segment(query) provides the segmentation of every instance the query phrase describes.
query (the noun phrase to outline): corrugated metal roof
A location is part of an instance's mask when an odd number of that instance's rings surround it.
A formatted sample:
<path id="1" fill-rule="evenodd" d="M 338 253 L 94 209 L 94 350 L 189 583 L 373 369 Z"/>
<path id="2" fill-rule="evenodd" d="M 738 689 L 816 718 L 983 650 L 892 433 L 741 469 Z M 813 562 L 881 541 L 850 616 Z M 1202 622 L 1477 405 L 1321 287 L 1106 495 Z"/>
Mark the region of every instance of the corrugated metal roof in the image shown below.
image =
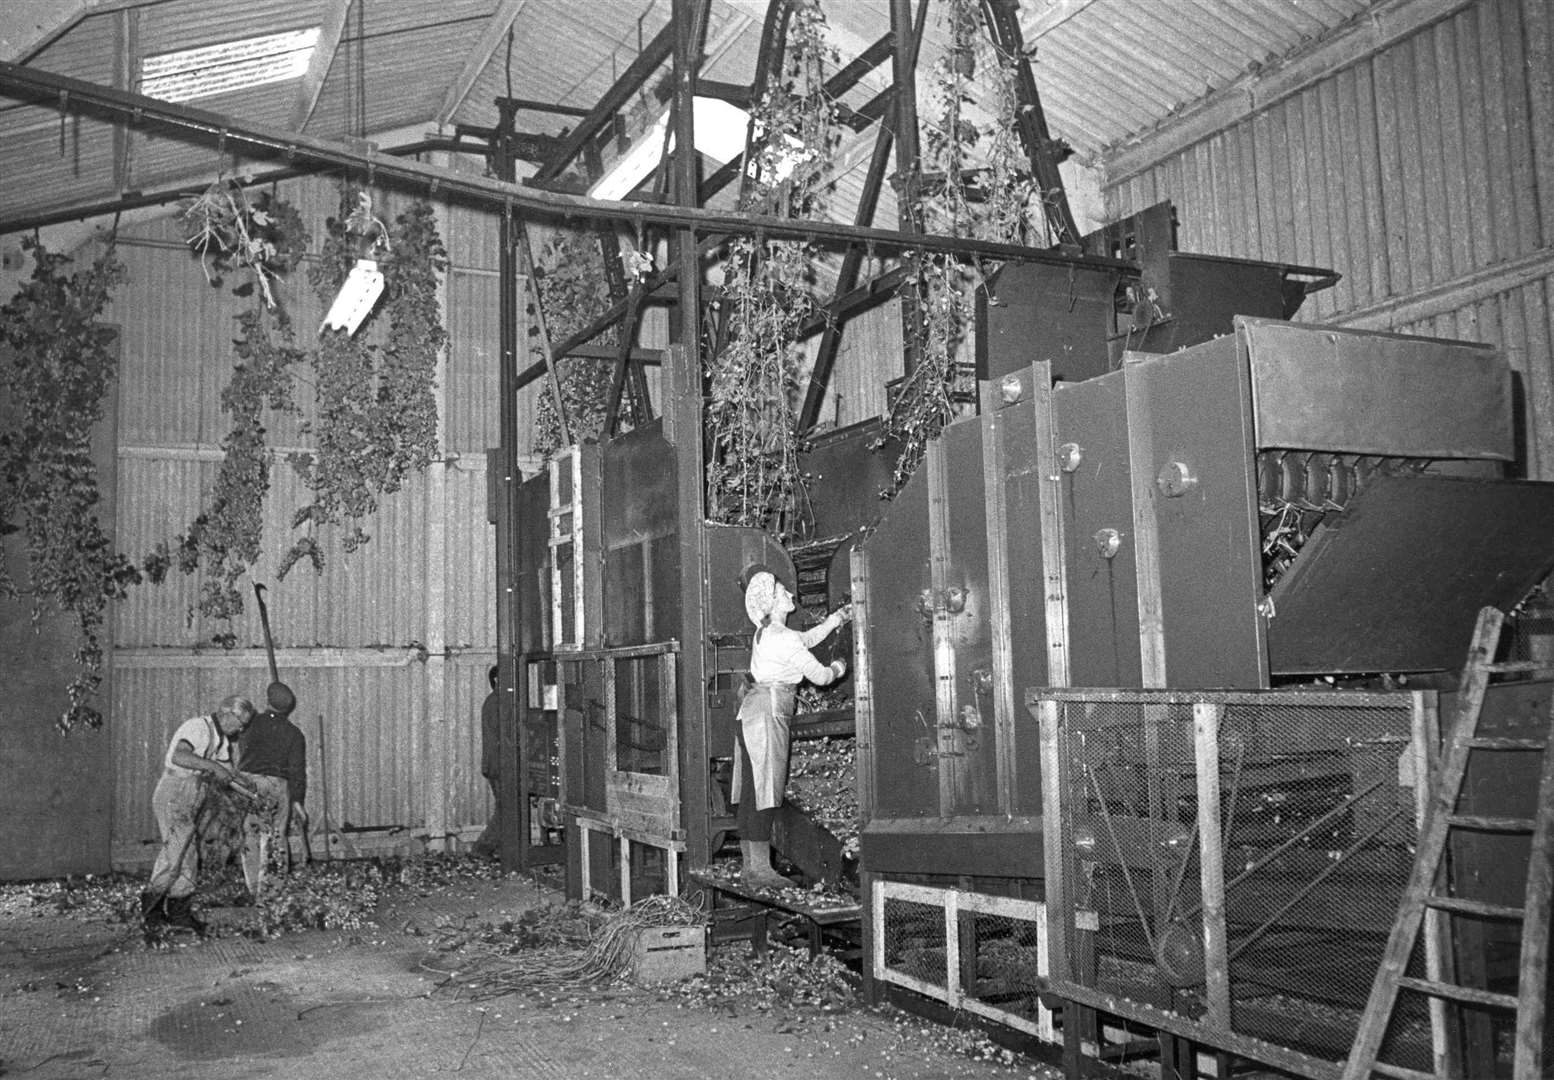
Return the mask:
<path id="1" fill-rule="evenodd" d="M 249 123 L 284 130 L 305 114 L 307 134 L 325 138 L 431 130 L 439 120 L 485 128 L 496 124 L 495 98 L 509 95 L 573 111 L 524 110 L 517 119 L 525 131 L 555 135 L 576 123 L 577 110 L 590 108 L 670 19 L 669 0 L 441 0 L 436 4 L 357 0 L 340 9 L 341 0 L 256 0 L 240 5 L 214 5 L 205 0 L 122 0 L 99 12 L 59 0 L 57 26 L 11 25 L 0 10 L 0 49 L 10 42 L 10 57 L 46 70 L 108 86 L 132 88 L 140 57 L 312 25 L 340 29 L 332 54 L 313 76 L 190 103 Z M 1023 0 L 1019 14 L 1052 131 L 1090 161 L 1258 67 L 1299 51 L 1353 19 L 1412 0 Z M 104 124 L 60 118 L 57 109 L 0 101 L 0 141 L 7 163 L 0 175 L 0 203 L 14 216 L 101 201 L 125 190 L 158 190 L 215 168 L 182 140 L 132 132 L 127 147 Z M 712 0 L 707 29 L 706 78 L 746 85 L 750 80 L 768 0 Z M 829 0 L 824 6 L 840 62 L 845 63 L 889 30 L 889 0 Z M 920 63 L 920 108 L 927 108 L 931 66 L 945 46 L 948 3 L 931 6 Z M 854 105 L 877 93 L 889 78 L 887 63 L 847 97 Z M 835 217 L 851 219 L 850 206 L 833 204 Z"/>
<path id="2" fill-rule="evenodd" d="M 1376 6 L 1371 0 L 1093 0 L 1087 3 L 1021 5 L 1027 46 L 1036 47 L 1035 73 L 1053 134 L 1068 140 L 1083 157 L 1095 157 L 1231 83 L 1250 70 L 1293 53 Z M 1053 20 L 1042 12 L 1067 6 L 1067 18 L 1044 30 Z"/>

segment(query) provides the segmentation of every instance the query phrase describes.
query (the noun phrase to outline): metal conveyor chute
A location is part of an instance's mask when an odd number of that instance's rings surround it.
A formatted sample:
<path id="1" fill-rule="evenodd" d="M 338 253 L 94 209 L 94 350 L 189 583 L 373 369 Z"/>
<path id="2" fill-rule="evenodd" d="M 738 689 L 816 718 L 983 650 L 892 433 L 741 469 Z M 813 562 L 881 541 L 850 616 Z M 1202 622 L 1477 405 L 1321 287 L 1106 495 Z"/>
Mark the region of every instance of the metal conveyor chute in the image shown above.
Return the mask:
<path id="1" fill-rule="evenodd" d="M 1433 671 L 1455 669 L 1466 653 L 1478 610 L 1487 605 L 1509 609 L 1554 569 L 1554 485 L 1515 481 L 1416 476 L 1373 478 L 1340 514 L 1332 514 L 1315 532 L 1271 593 L 1274 612 L 1268 631 L 1270 669 L 1277 676 Z"/>

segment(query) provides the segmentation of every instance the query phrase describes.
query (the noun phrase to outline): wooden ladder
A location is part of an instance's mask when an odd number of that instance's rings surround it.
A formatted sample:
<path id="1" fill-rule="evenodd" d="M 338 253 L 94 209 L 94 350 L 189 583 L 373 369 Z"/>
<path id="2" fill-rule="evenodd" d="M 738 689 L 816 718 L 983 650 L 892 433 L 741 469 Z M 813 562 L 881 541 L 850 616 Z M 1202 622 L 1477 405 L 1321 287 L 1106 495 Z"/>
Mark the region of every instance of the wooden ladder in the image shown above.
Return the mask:
<path id="1" fill-rule="evenodd" d="M 1512 1010 L 1517 1016 L 1512 1080 L 1540 1080 L 1542 1075 L 1544 1010 L 1551 895 L 1554 886 L 1554 736 L 1554 709 L 1543 738 L 1528 739 L 1481 737 L 1477 733 L 1486 689 L 1492 675 L 1516 672 L 1554 675 L 1554 664 L 1531 662 L 1493 663 L 1504 617 L 1498 609 L 1485 607 L 1480 613 L 1459 693 L 1457 716 L 1435 790 L 1431 794 L 1419 838 L 1415 863 L 1353 1044 L 1341 1074 L 1342 1080 L 1368 1080 L 1374 1075 L 1412 1080 L 1434 1080 L 1440 1073 L 1427 1073 L 1377 1060 L 1401 989 L 1449 1001 Z M 1522 921 L 1518 994 L 1505 994 L 1450 982 L 1407 976 L 1406 969 L 1429 909 L 1451 914 Z M 1440 873 L 1453 829 L 1532 834 L 1524 906 L 1513 907 L 1437 892 L 1438 887 L 1450 888 Z M 1496 817 L 1458 813 L 1457 807 L 1471 755 L 1477 750 L 1538 752 L 1543 756 L 1537 800 L 1528 817 Z"/>

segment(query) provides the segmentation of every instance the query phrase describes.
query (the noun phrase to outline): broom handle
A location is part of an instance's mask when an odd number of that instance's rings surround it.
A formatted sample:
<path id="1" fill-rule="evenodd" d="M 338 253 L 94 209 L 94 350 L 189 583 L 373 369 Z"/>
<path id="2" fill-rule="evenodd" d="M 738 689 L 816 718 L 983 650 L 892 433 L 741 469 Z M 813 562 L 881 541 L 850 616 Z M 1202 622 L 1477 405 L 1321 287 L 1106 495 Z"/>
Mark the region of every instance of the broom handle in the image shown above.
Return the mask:
<path id="1" fill-rule="evenodd" d="M 256 582 L 254 588 L 267 651 L 272 683 L 280 683 L 273 641 L 267 608 L 264 598 L 265 586 Z"/>
<path id="2" fill-rule="evenodd" d="M 319 751 L 321 775 L 321 784 L 323 804 L 322 808 L 325 848 L 324 861 L 331 861 L 332 852 L 329 822 L 329 797 L 328 774 L 325 735 L 323 718 L 320 713 L 318 717 L 319 739 Z"/>

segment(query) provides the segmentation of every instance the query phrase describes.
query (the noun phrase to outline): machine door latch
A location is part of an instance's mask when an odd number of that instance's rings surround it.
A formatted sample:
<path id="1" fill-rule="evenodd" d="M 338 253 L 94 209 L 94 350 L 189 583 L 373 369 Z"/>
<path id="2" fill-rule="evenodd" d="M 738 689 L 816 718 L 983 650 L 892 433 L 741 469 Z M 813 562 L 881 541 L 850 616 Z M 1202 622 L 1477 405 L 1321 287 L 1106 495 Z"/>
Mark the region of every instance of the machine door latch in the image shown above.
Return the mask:
<path id="1" fill-rule="evenodd" d="M 1181 497 L 1196 489 L 1199 483 L 1198 477 L 1187 463 L 1173 460 L 1162 466 L 1158 472 L 1155 481 L 1157 490 L 1167 498 Z"/>
<path id="2" fill-rule="evenodd" d="M 1095 533 L 1093 539 L 1102 558 L 1109 560 L 1116 556 L 1122 546 L 1122 534 L 1114 528 L 1102 528 Z"/>
<path id="3" fill-rule="evenodd" d="M 941 611 L 950 615 L 958 615 L 965 611 L 969 597 L 969 590 L 962 586 L 949 586 L 935 594 L 934 590 L 925 588 L 920 593 L 916 609 L 923 619 L 930 621 Z"/>

